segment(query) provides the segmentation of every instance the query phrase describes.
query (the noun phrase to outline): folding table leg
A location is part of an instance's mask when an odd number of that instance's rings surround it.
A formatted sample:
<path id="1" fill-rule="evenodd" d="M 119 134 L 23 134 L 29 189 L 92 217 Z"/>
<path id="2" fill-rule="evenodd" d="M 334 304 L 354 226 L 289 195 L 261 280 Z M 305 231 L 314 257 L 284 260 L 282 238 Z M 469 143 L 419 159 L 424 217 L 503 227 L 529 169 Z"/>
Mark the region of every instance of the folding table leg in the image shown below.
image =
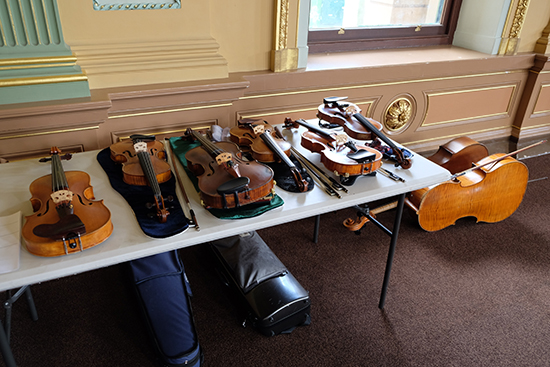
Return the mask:
<path id="1" fill-rule="evenodd" d="M 5 364 L 8 367 L 16 367 L 16 363 L 9 345 L 8 340 L 5 333 L 3 325 L 2 325 L 0 321 L 0 350 L 2 354 Z"/>

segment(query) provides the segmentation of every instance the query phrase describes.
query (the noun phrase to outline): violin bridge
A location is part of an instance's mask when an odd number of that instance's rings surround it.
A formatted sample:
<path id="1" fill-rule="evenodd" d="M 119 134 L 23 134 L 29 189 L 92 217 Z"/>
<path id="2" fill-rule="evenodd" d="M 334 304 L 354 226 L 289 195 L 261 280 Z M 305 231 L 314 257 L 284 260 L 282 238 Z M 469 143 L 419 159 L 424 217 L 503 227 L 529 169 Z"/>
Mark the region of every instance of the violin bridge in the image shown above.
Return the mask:
<path id="1" fill-rule="evenodd" d="M 254 125 L 253 129 L 254 135 L 255 133 L 257 137 L 265 132 L 265 126 L 263 125 Z"/>
<path id="2" fill-rule="evenodd" d="M 51 195 L 52 201 L 53 201 L 55 205 L 57 205 L 63 202 L 71 202 L 74 194 L 69 190 L 59 190 L 57 191 L 52 193 Z"/>
<path id="3" fill-rule="evenodd" d="M 222 165 L 222 164 L 227 162 L 232 161 L 232 154 L 228 152 L 224 152 L 220 154 L 215 158 L 215 159 L 218 165 Z"/>

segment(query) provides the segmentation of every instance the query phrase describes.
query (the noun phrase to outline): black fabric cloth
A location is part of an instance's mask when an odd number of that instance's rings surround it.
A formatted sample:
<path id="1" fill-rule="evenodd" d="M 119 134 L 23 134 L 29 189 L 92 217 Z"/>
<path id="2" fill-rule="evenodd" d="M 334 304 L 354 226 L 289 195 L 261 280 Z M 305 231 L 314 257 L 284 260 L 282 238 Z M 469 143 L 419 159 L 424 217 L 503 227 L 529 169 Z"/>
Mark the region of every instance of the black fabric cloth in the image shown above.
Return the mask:
<path id="1" fill-rule="evenodd" d="M 183 232 L 189 228 L 189 222 L 182 209 L 176 194 L 176 183 L 174 175 L 166 182 L 159 184 L 162 195 L 165 200 L 165 204 L 170 212 L 165 223 L 160 223 L 154 214 L 155 209 L 147 209 L 148 204 L 154 203 L 154 199 L 153 190 L 148 186 L 129 185 L 123 181 L 122 165 L 116 163 L 111 159 L 109 148 L 106 148 L 98 153 L 97 160 L 106 173 L 113 188 L 123 196 L 132 209 L 141 228 L 146 235 L 155 238 L 166 238 Z M 171 197 L 172 201 L 167 201 Z"/>
<path id="2" fill-rule="evenodd" d="M 282 275 L 288 272 L 286 268 L 257 233 L 256 231 L 251 232 L 214 241 L 210 243 L 218 251 L 232 271 L 234 276 L 243 292 L 247 293 L 262 282 L 270 278 Z"/>
<path id="3" fill-rule="evenodd" d="M 286 191 L 293 192 L 300 192 L 288 165 L 283 162 L 275 162 L 273 163 L 265 163 L 273 170 L 274 174 L 274 179 L 277 186 Z M 302 178 L 308 183 L 308 188 L 307 192 L 312 190 L 314 186 L 314 183 L 311 177 L 298 161 L 292 156 L 290 158 L 300 173 Z"/>

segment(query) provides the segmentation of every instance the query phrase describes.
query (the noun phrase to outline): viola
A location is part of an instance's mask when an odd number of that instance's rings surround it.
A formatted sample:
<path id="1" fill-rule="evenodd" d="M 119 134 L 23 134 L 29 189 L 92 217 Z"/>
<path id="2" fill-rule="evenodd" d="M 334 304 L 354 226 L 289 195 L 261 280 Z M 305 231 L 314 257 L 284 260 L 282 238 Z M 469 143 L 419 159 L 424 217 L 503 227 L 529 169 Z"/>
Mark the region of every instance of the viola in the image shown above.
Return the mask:
<path id="1" fill-rule="evenodd" d="M 230 128 L 230 140 L 241 146 L 249 146 L 252 158 L 263 163 L 272 163 L 278 161 L 282 161 L 289 169 L 299 191 L 304 192 L 308 191 L 308 182 L 302 176 L 299 170 L 289 157 L 290 156 L 291 144 L 285 140 L 280 138 L 271 125 L 264 121 L 258 120 L 243 119 L 238 121 L 238 126 Z"/>
<path id="2" fill-rule="evenodd" d="M 475 217 L 477 221 L 493 223 L 506 219 L 518 208 L 522 200 L 526 189 L 528 178 L 528 168 L 522 163 L 511 156 L 545 142 L 542 141 L 511 153 L 505 154 L 500 153 L 487 156 L 471 164 L 469 168 L 453 174 L 451 180 L 426 188 L 414 191 L 408 194 L 406 200 L 407 205 L 416 212 L 420 226 L 427 231 L 436 231 L 454 224 L 458 219 L 466 217 Z M 471 157 L 483 153 L 483 147 L 477 146 L 468 139 L 462 139 L 446 145 L 448 149 L 451 145 L 460 146 L 466 143 L 465 148 L 469 148 Z M 456 161 L 469 161 L 462 157 Z M 439 152 L 431 158 L 437 159 Z M 449 165 L 453 172 L 457 169 Z"/>
<path id="3" fill-rule="evenodd" d="M 352 185 L 359 176 L 371 174 L 381 167 L 381 163 L 382 155 L 379 151 L 369 147 L 358 145 L 347 139 L 347 135 L 329 133 L 324 130 L 309 124 L 305 121 L 300 119 L 293 121 L 287 118 L 285 121 L 285 127 L 289 128 L 301 126 L 306 127 L 307 131 L 303 132 L 301 138 L 301 145 L 310 151 L 321 154 L 321 161 L 325 167 L 339 177 L 342 184 L 347 185 Z"/>
<path id="4" fill-rule="evenodd" d="M 70 171 L 64 172 L 59 154 L 60 150 L 56 147 L 51 148 L 51 174 L 43 176 L 32 182 L 29 189 L 32 195 L 30 200 L 35 214 L 25 217 L 26 221 L 22 229 L 22 234 L 29 252 L 35 255 L 48 257 L 64 255 L 79 252 L 102 243 L 111 235 L 113 229 L 110 210 L 103 204 L 103 200 L 94 200 L 93 188 L 90 184 L 90 177 L 87 173 L 80 171 Z"/>
<path id="5" fill-rule="evenodd" d="M 263 200 L 271 200 L 274 188 L 273 171 L 267 166 L 256 161 L 243 161 L 241 152 L 236 144 L 232 142 L 212 142 L 198 131 L 188 130 L 186 134 L 189 138 L 196 139 L 202 145 L 188 151 L 185 155 L 188 169 L 198 178 L 198 185 L 203 206 L 207 208 L 228 209 L 238 207 Z"/>
<path id="6" fill-rule="evenodd" d="M 344 131 L 352 138 L 360 140 L 374 140 L 378 138 L 388 145 L 392 149 L 396 162 L 396 166 L 400 166 L 405 169 L 412 167 L 412 161 L 404 156 L 404 152 L 400 149 L 389 139 L 382 132 L 382 126 L 378 121 L 364 117 L 360 112 L 362 112 L 357 105 L 347 102 L 341 102 L 348 97 L 330 97 L 323 99 L 323 104 L 318 107 L 318 112 L 317 116 L 321 119 L 337 124 L 344 127 Z"/>
<path id="7" fill-rule="evenodd" d="M 165 200 L 162 195 L 159 184 L 168 181 L 171 177 L 171 171 L 170 166 L 166 161 L 166 154 L 162 142 L 155 140 L 155 136 L 149 136 L 136 134 L 130 136 L 130 140 L 121 141 L 110 146 L 111 159 L 117 163 L 121 163 L 124 182 L 130 185 L 144 186 L 149 185 L 153 192 L 154 204 L 149 205 L 154 209 L 159 222 L 164 223 L 167 221 L 167 217 L 170 213 L 166 207 Z"/>

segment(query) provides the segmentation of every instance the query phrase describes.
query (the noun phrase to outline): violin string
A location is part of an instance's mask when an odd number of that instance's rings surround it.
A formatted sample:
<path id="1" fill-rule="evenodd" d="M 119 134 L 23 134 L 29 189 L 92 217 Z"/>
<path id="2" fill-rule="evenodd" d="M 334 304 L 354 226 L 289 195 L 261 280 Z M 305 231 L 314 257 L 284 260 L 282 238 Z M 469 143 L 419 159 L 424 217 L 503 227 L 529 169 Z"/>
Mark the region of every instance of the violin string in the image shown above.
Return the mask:
<path id="1" fill-rule="evenodd" d="M 152 189 L 154 194 L 157 198 L 161 198 L 161 193 L 159 184 L 157 180 L 151 160 L 147 152 L 138 152 L 138 156 L 145 175 Z"/>
<path id="2" fill-rule="evenodd" d="M 52 158 L 52 193 L 63 189 L 68 189 L 68 185 L 66 177 L 64 173 L 60 158 L 57 153 L 52 155 L 51 160 Z"/>
<path id="3" fill-rule="evenodd" d="M 199 132 L 197 132 L 193 131 L 193 135 L 199 140 L 205 149 L 211 156 L 215 157 L 224 152 L 222 149 L 221 149 Z"/>

